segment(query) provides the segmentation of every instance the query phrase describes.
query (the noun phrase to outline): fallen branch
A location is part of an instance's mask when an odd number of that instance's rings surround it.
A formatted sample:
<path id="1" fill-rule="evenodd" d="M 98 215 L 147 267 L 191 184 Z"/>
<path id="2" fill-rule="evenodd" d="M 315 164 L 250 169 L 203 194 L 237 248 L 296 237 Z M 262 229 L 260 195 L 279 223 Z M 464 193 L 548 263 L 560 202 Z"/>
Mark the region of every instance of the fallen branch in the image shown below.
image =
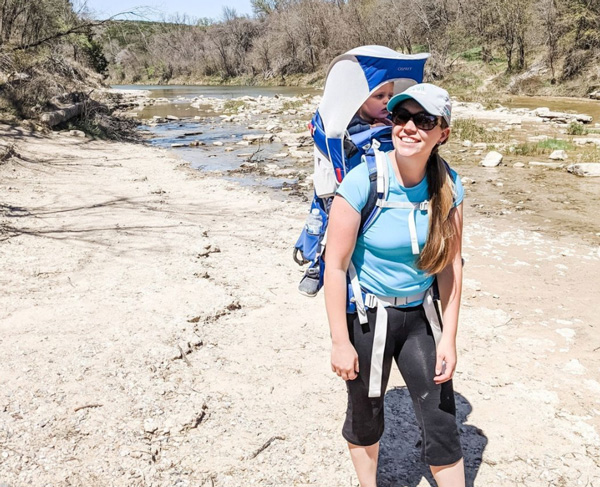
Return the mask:
<path id="1" fill-rule="evenodd" d="M 97 403 L 93 403 L 91 404 L 90 404 L 79 406 L 74 409 L 74 412 L 76 412 L 83 409 L 90 408 L 94 408 L 101 407 L 104 405 L 102 404 Z"/>
<path id="2" fill-rule="evenodd" d="M 252 459 L 256 458 L 259 454 L 265 450 L 276 440 L 285 440 L 285 437 L 281 436 L 273 436 L 251 455 L 247 459 Z"/>
<path id="3" fill-rule="evenodd" d="M 80 115 L 83 111 L 85 103 L 83 102 L 79 102 L 61 109 L 49 112 L 43 113 L 40 118 L 41 122 L 45 123 L 52 127 L 59 124 L 69 120 L 75 117 Z"/>
<path id="4" fill-rule="evenodd" d="M 185 361 L 187 365 L 191 367 L 192 365 L 188 358 L 187 358 L 186 354 L 180 345 L 177 345 L 179 349 L 181 354 L 181 358 Z"/>

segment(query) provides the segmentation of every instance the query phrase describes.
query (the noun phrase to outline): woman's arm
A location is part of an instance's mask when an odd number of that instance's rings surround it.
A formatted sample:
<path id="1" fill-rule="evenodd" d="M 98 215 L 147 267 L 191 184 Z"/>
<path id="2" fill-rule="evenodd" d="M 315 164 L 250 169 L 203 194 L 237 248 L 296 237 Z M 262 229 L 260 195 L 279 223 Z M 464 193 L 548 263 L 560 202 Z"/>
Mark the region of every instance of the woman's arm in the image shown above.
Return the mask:
<path id="1" fill-rule="evenodd" d="M 437 349 L 436 372 L 433 382 L 442 383 L 451 379 L 454 373 L 457 361 L 456 348 L 456 338 L 459 312 L 462 289 L 462 243 L 463 209 L 461 203 L 453 211 L 452 219 L 455 227 L 455 239 L 453 243 L 455 251 L 453 258 L 443 271 L 437 274 L 437 278 L 443 313 L 443 334 Z M 445 361 L 445 367 L 442 366 Z"/>
<path id="2" fill-rule="evenodd" d="M 360 223 L 360 215 L 342 196 L 336 196 L 333 201 L 329 217 L 326 251 L 324 281 L 325 300 L 332 341 L 331 363 L 333 371 L 345 380 L 352 380 L 356 378 L 359 370 L 358 357 L 356 352 L 349 339 L 346 317 L 346 307 L 347 291 L 346 274 L 355 245 Z"/>

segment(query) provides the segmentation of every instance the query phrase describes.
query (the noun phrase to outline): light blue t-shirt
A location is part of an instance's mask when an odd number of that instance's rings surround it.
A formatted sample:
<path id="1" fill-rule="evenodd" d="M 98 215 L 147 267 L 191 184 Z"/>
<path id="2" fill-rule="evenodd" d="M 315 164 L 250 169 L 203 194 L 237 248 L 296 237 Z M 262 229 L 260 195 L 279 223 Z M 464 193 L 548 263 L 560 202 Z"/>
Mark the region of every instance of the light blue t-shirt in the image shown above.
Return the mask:
<path id="1" fill-rule="evenodd" d="M 416 267 L 418 255 L 413 256 L 408 223 L 410 209 L 384 208 L 374 222 L 365 233 L 359 232 L 352 260 L 357 272 L 358 278 L 363 289 L 377 295 L 390 296 L 409 296 L 428 290 L 434 278 Z M 367 163 L 361 163 L 347 174 L 337 191 L 360 214 L 368 199 L 370 185 Z M 415 186 L 408 188 L 401 186 L 396 178 L 388 157 L 388 165 L 390 177 L 388 201 L 397 201 L 418 203 L 429 199 L 428 186 L 426 177 Z M 427 237 L 429 217 L 426 211 L 415 210 L 415 215 L 419 249 L 423 249 Z M 464 190 L 456 172 L 451 169 L 451 176 L 455 186 L 455 207 L 463 201 Z"/>

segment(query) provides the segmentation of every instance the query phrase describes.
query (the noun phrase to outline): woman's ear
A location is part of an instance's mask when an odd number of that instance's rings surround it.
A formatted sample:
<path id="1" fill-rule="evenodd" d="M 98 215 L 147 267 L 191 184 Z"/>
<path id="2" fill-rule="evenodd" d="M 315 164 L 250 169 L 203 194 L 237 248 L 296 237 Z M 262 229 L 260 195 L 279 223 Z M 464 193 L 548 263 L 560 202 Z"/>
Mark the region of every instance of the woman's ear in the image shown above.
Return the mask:
<path id="1" fill-rule="evenodd" d="M 438 146 L 446 143 L 449 137 L 451 129 L 448 126 L 447 128 L 443 129 L 441 133 L 440 138 L 437 143 Z"/>

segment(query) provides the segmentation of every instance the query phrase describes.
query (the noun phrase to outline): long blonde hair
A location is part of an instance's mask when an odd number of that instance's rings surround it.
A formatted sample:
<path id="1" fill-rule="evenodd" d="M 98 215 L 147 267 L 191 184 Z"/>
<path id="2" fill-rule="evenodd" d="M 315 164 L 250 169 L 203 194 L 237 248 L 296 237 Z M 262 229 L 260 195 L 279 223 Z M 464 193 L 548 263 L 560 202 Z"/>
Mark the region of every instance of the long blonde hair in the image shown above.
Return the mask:
<path id="1" fill-rule="evenodd" d="M 439 154 L 437 145 L 427 161 L 426 174 L 429 191 L 429 218 L 428 237 L 417 262 L 417 266 L 421 269 L 432 275 L 440 272 L 450 263 L 456 251 L 454 238 L 457 232 L 453 217 L 455 187 L 446 164 Z"/>

